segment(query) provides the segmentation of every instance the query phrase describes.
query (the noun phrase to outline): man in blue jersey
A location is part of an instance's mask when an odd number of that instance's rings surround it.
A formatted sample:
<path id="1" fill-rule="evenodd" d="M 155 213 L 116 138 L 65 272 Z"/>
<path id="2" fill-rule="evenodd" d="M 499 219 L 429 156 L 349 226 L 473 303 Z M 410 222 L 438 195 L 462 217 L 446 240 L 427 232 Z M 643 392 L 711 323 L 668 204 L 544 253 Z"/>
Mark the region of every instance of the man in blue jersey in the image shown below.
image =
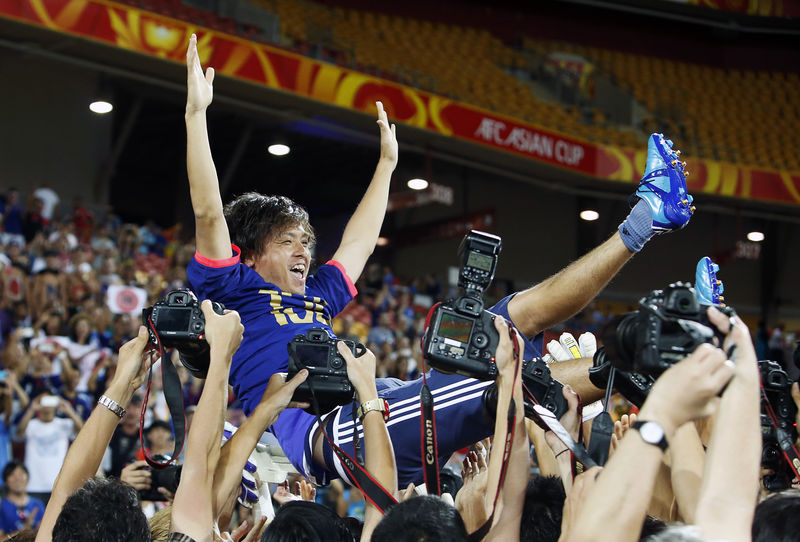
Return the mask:
<path id="1" fill-rule="evenodd" d="M 188 89 L 186 112 L 187 140 L 187 164 L 196 228 L 197 253 L 186 271 L 197 296 L 220 302 L 239 313 L 245 329 L 243 341 L 233 360 L 230 381 L 248 416 L 258 403 L 272 374 L 288 370 L 287 342 L 311 328 L 323 328 L 333 337 L 331 321 L 357 293 L 353 281 L 360 275 L 377 242 L 388 200 L 390 179 L 398 159 L 397 139 L 380 102 L 376 103 L 380 133 L 380 158 L 373 178 L 348 224 L 332 260 L 321 266 L 315 276 L 308 276 L 314 235 L 306 210 L 285 197 L 247 193 L 223 206 L 208 139 L 205 113 L 213 98 L 213 67 L 203 72 L 196 49 L 196 38 L 192 36 L 187 53 Z M 504 299 L 491 310 L 512 321 L 525 337 L 535 337 L 548 327 L 571 316 L 588 303 L 633 254 L 658 230 L 651 196 L 637 193 L 641 199 L 620 229 L 605 243 L 556 275 L 527 290 Z M 491 434 L 494 422 L 485 416 L 481 396 L 490 383 L 431 370 L 427 381 L 434 397 L 441 461 L 454 452 Z M 421 480 L 419 393 L 422 381 L 403 382 L 395 379 L 377 379 L 377 394 L 388 402 L 390 409 L 387 425 L 394 449 L 400 486 Z M 315 417 L 299 409 L 287 409 L 271 428 L 287 456 L 299 471 L 321 484 L 336 475 L 348 479 L 339 462 L 323 439 Z M 354 425 L 360 429 L 350 404 L 322 416 L 330 437 L 352 456 Z M 553 376 L 571 385 L 586 401 L 598 398 L 600 392 L 589 383 L 586 371 L 592 360 L 559 363 L 553 367 Z M 541 354 L 541 340 L 525 342 L 525 358 Z M 383 401 L 361 400 L 367 411 L 383 409 Z"/>

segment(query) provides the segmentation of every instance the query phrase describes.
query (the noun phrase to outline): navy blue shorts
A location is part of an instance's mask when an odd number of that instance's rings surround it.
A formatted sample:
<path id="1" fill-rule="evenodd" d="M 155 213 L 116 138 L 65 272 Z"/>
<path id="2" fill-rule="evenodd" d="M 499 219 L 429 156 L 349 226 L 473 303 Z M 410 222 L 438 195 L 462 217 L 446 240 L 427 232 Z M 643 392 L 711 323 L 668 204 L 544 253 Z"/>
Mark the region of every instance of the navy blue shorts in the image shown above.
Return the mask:
<path id="1" fill-rule="evenodd" d="M 432 369 L 428 374 L 428 386 L 433 394 L 440 466 L 444 465 L 453 453 L 493 434 L 495 421 L 485 416 L 482 399 L 485 388 L 492 383 L 462 376 L 445 374 Z M 417 484 L 423 481 L 421 450 L 421 416 L 419 396 L 423 380 L 419 379 L 412 381 L 403 381 L 396 379 L 376 379 L 378 394 L 389 402 L 390 414 L 387 426 L 394 450 L 397 465 L 399 486 L 404 487 L 413 482 Z M 351 405 L 346 405 L 333 412 L 326 422 L 326 430 L 333 441 L 349 455 L 355 457 L 353 447 L 353 414 Z M 324 447 L 327 476 L 321 475 L 319 466 L 313 465 L 311 471 L 317 471 L 315 478 L 341 478 L 352 485 L 353 481 L 348 476 L 327 442 Z M 365 455 L 362 425 L 356 425 Z M 305 441 L 310 445 L 313 433 L 316 428 L 316 423 Z"/>

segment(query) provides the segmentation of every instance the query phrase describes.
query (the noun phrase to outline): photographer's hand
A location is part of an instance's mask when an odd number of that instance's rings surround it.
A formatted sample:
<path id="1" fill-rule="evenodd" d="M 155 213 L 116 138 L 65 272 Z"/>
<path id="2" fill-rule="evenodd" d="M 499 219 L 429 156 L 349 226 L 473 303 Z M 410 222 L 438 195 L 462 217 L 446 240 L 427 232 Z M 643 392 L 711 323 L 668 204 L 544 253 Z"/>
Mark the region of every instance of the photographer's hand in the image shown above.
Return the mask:
<path id="1" fill-rule="evenodd" d="M 241 323 L 240 315 L 235 311 L 230 311 L 226 310 L 224 315 L 220 315 L 213 311 L 211 300 L 204 300 L 200 306 L 205 318 L 205 332 L 206 340 L 209 344 L 211 350 L 219 353 L 220 357 L 215 359 L 227 359 L 229 364 L 233 355 L 238 349 L 243 337 L 244 327 Z M 212 355 L 212 360 L 216 358 Z"/>
<path id="2" fill-rule="evenodd" d="M 117 367 L 111 383 L 104 394 L 122 406 L 126 408 L 134 393 L 143 383 L 148 370 L 151 364 L 149 355 L 143 359 L 143 353 L 148 341 L 148 334 L 145 326 L 140 326 L 136 337 L 124 344 L 119 351 Z"/>
<path id="3" fill-rule="evenodd" d="M 138 491 L 146 490 L 151 488 L 151 471 L 147 466 L 147 462 L 143 460 L 130 463 L 123 468 L 120 475 L 120 480 L 132 486 Z"/>
<path id="4" fill-rule="evenodd" d="M 378 397 L 375 380 L 376 370 L 376 360 L 374 355 L 368 348 L 364 354 L 356 358 L 343 341 L 337 341 L 337 349 L 340 354 L 345 360 L 347 367 L 347 374 L 356 391 L 358 402 L 363 403 Z"/>

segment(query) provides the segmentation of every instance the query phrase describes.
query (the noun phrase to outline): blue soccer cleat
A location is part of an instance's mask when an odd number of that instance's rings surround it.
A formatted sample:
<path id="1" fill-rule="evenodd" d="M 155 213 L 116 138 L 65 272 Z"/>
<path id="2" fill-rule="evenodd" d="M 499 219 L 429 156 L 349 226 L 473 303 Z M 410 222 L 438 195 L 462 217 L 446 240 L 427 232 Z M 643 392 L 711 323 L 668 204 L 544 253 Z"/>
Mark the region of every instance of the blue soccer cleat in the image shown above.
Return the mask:
<path id="1" fill-rule="evenodd" d="M 656 233 L 663 233 L 680 229 L 688 223 L 695 208 L 691 205 L 693 198 L 687 193 L 685 162 L 680 161 L 680 151 L 673 151 L 671 141 L 664 138 L 663 134 L 653 134 L 649 137 L 645 174 L 632 197 L 646 201 L 651 210 L 653 219 L 652 229 Z"/>
<path id="2" fill-rule="evenodd" d="M 716 274 L 719 270 L 719 266 L 708 257 L 701 258 L 696 267 L 695 286 L 696 294 L 699 302 L 706 305 L 717 304 L 722 304 L 724 300 L 721 294 L 725 291 L 721 280 L 718 280 Z"/>

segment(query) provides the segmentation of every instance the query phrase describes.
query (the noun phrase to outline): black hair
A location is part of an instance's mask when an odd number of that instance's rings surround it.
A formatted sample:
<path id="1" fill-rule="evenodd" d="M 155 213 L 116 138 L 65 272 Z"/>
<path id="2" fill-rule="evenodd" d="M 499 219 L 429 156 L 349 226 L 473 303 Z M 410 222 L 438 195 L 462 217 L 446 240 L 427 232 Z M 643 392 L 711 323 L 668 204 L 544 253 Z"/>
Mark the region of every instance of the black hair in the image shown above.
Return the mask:
<path id="1" fill-rule="evenodd" d="M 663 532 L 668 528 L 668 524 L 664 521 L 654 516 L 647 515 L 644 520 L 639 539 L 640 542 L 645 542 L 653 535 Z"/>
<path id="2" fill-rule="evenodd" d="M 288 198 L 283 196 L 268 196 L 254 192 L 249 192 L 239 196 L 224 206 L 224 213 L 230 234 L 232 243 L 238 246 L 241 251 L 241 259 L 255 258 L 263 254 L 266 240 L 272 235 L 278 234 L 295 225 L 301 225 L 310 236 L 310 242 L 313 246 L 315 236 L 309 221 L 309 216 L 305 209 Z"/>
<path id="3" fill-rule="evenodd" d="M 350 532 L 355 540 L 358 541 L 361 539 L 363 528 L 363 522 L 357 518 L 350 516 L 341 519 Z"/>
<path id="4" fill-rule="evenodd" d="M 16 460 L 12 460 L 7 463 L 3 469 L 2 473 L 2 477 L 3 483 L 7 485 L 7 480 L 12 473 L 15 469 L 20 468 L 29 476 L 29 472 L 25 465 L 21 462 Z"/>
<path id="5" fill-rule="evenodd" d="M 100 540 L 107 542 L 149 542 L 151 538 L 149 525 L 141 507 L 137 492 L 134 488 L 114 478 L 91 478 L 66 501 L 56 521 L 52 534 L 52 542 L 93 542 Z"/>
<path id="6" fill-rule="evenodd" d="M 354 542 L 355 539 L 342 519 L 331 510 L 323 505 L 314 502 L 300 501 L 292 501 L 280 507 L 274 519 L 269 525 L 261 537 L 261 542 Z"/>
<path id="7" fill-rule="evenodd" d="M 555 476 L 537 476 L 529 480 L 526 490 L 520 530 L 520 541 L 551 542 L 557 542 L 561 532 L 562 512 L 566 496 L 561 479 Z"/>
<path id="8" fill-rule="evenodd" d="M 446 503 L 440 498 L 433 496 L 419 496 L 397 504 L 388 511 L 377 526 L 371 538 L 372 542 L 425 542 L 429 541 L 454 542 L 466 541 L 468 533 L 461 517 L 454 507 Z"/>
<path id="9" fill-rule="evenodd" d="M 800 529 L 800 490 L 793 489 L 772 494 L 756 506 L 751 534 L 753 542 L 791 542 L 796 540 Z"/>

